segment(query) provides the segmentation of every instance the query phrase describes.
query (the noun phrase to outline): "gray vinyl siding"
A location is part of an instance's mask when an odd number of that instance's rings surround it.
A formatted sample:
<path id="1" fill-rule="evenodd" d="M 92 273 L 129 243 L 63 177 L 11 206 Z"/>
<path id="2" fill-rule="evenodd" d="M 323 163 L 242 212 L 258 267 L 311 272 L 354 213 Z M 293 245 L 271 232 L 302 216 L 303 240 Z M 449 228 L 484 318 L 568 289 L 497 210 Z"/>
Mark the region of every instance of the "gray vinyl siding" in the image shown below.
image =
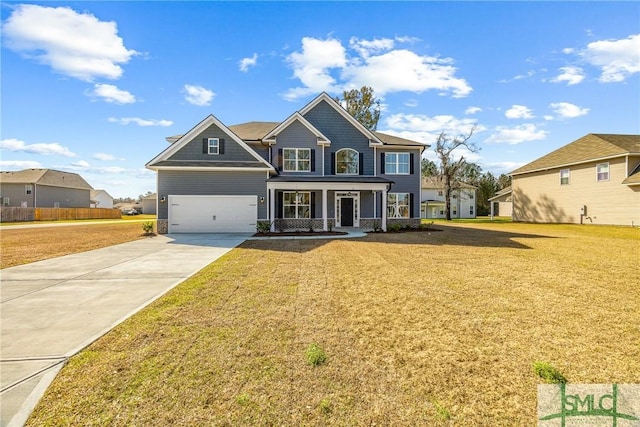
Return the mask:
<path id="1" fill-rule="evenodd" d="M 258 154 L 264 159 L 269 162 L 269 147 L 261 144 L 250 144 L 250 147 Z"/>
<path id="2" fill-rule="evenodd" d="M 333 108 L 324 101 L 322 101 L 304 116 L 312 125 L 326 136 L 331 141 L 331 145 L 325 149 L 325 175 L 330 175 L 332 170 L 332 154 L 343 148 L 351 148 L 363 154 L 363 170 L 361 174 L 370 176 L 374 175 L 373 164 L 374 149 L 369 147 L 369 139 L 356 128 Z"/>
<path id="3" fill-rule="evenodd" d="M 316 136 L 300 122 L 296 120 L 284 129 L 277 137 L 277 142 L 272 148 L 272 157 L 276 168 L 281 165 L 279 157 L 279 150 L 290 148 L 307 148 L 315 151 L 315 164 L 313 168 L 316 171 L 310 172 L 289 172 L 282 170 L 279 172 L 283 175 L 294 175 L 298 176 L 313 175 L 322 175 L 322 169 L 321 165 L 322 157 L 322 147 L 318 145 Z"/>
<path id="4" fill-rule="evenodd" d="M 191 141 L 171 156 L 168 160 L 189 160 L 200 161 L 204 160 L 223 161 L 256 161 L 255 157 L 251 155 L 248 151 L 238 144 L 235 140 L 216 125 L 213 124 L 202 132 Z M 203 153 L 203 138 L 217 138 L 224 139 L 224 154 L 214 155 Z"/>
<path id="5" fill-rule="evenodd" d="M 86 189 L 75 189 L 38 185 L 34 185 L 35 193 L 35 198 L 37 207 L 55 207 L 55 202 L 59 203 L 60 208 L 90 208 L 90 190 Z"/>
<path id="6" fill-rule="evenodd" d="M 389 191 L 391 193 L 409 193 L 413 194 L 413 204 L 411 212 L 411 218 L 420 218 L 421 184 L 421 171 L 420 167 L 421 155 L 420 149 L 405 149 L 389 147 L 377 150 L 377 169 L 378 175 L 393 181 L 394 182 Z M 386 153 L 392 153 L 394 152 L 398 153 L 403 152 L 408 152 L 413 155 L 413 174 L 406 175 L 396 174 L 385 174 L 382 164 L 382 156 Z M 381 205 L 378 205 L 378 210 L 380 213 Z"/>
<path id="7" fill-rule="evenodd" d="M 22 202 L 26 202 L 28 207 L 34 207 L 34 197 L 33 192 L 30 196 L 25 194 L 25 184 L 17 183 L 2 183 L 0 186 L 0 195 L 2 198 L 7 197 L 9 198 L 9 206 L 14 207 L 20 207 Z M 35 193 L 35 185 L 33 185 L 34 191 Z M 2 203 L 2 199 L 0 197 L 0 203 Z"/>
<path id="8" fill-rule="evenodd" d="M 159 170 L 158 175 L 158 196 L 159 200 L 164 196 L 168 200 L 168 195 L 256 195 L 259 199 L 264 196 L 264 203 L 258 203 L 258 219 L 267 219 L 267 206 L 266 171 L 260 171 L 173 171 L 167 171 Z M 167 202 L 158 203 L 158 219 L 168 219 L 168 209 Z"/>

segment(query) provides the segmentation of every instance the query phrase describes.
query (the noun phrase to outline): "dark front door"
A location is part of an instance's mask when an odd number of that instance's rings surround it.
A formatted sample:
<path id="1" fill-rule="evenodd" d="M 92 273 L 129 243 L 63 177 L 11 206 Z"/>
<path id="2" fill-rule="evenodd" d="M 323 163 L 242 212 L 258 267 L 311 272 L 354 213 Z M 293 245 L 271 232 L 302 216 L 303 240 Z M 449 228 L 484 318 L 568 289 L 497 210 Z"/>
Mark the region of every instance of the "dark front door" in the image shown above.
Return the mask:
<path id="1" fill-rule="evenodd" d="M 353 198 L 341 198 L 340 213 L 340 222 L 342 227 L 353 226 Z"/>

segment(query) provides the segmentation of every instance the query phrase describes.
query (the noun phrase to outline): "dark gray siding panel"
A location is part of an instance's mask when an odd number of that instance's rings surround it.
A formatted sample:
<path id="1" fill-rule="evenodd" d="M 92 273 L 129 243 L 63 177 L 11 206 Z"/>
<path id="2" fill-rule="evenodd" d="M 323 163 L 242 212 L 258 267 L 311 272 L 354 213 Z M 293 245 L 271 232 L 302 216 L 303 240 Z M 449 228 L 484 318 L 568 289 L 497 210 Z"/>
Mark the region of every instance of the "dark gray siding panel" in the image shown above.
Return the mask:
<path id="1" fill-rule="evenodd" d="M 9 206 L 14 207 L 21 207 L 22 202 L 26 202 L 28 207 L 34 207 L 34 201 L 33 194 L 29 195 L 25 195 L 25 184 L 9 183 L 2 183 L 0 186 L 0 203 L 2 202 L 2 198 L 7 197 L 9 198 Z"/>
<path id="2" fill-rule="evenodd" d="M 239 161 L 253 161 L 256 159 L 227 134 L 215 125 L 212 125 L 197 136 L 169 158 L 169 160 L 192 160 Z M 203 153 L 203 138 L 220 138 L 225 140 L 224 145 L 224 154 L 215 155 L 211 155 Z"/>
<path id="3" fill-rule="evenodd" d="M 308 148 L 315 151 L 315 171 L 311 172 L 289 172 L 281 171 L 282 175 L 322 175 L 321 160 L 321 153 L 322 147 L 318 145 L 316 136 L 300 122 L 296 120 L 281 132 L 277 137 L 277 143 L 273 146 L 274 160 L 278 160 L 278 150 L 286 148 Z M 278 163 L 273 166 L 278 167 Z"/>
<path id="4" fill-rule="evenodd" d="M 377 155 L 380 156 L 377 160 L 378 175 L 394 181 L 389 192 L 394 193 L 409 193 L 413 194 L 413 202 L 412 217 L 416 218 L 420 217 L 421 176 L 420 171 L 421 154 L 420 149 L 400 149 L 391 147 L 377 150 Z M 386 152 L 408 152 L 413 154 L 413 174 L 407 175 L 401 175 L 385 174 L 382 168 L 381 155 Z"/>
<path id="5" fill-rule="evenodd" d="M 334 153 L 343 148 L 351 148 L 364 155 L 363 161 L 364 169 L 360 174 L 367 175 L 373 175 L 373 148 L 369 148 L 369 140 L 348 121 L 333 108 L 324 101 L 322 101 L 305 115 L 305 118 L 331 141 L 331 145 L 327 149 L 325 153 L 325 175 L 331 174 L 331 153 Z"/>
<path id="6" fill-rule="evenodd" d="M 265 145 L 259 144 L 251 144 L 250 147 L 258 154 L 264 159 L 269 162 L 269 147 Z"/>
<path id="7" fill-rule="evenodd" d="M 54 207 L 55 203 L 59 203 L 60 208 L 90 208 L 90 190 L 74 189 L 37 185 L 36 187 L 36 201 L 37 207 Z"/>
<path id="8" fill-rule="evenodd" d="M 216 172 L 198 171 L 160 171 L 158 173 L 158 196 L 159 200 L 164 196 L 168 201 L 168 195 L 256 195 L 259 199 L 264 196 L 264 203 L 258 203 L 258 219 L 267 219 L 267 206 L 266 171 L 237 171 L 220 171 Z M 158 204 L 158 219 L 168 219 L 168 213 L 167 202 Z"/>

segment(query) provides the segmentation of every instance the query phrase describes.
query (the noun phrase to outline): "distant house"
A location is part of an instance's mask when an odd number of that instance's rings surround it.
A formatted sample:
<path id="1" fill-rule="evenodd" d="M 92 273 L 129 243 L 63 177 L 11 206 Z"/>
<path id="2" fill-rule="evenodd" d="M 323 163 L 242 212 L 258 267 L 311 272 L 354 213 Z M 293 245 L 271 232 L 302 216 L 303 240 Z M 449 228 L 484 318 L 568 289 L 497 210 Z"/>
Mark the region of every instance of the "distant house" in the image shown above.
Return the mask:
<path id="1" fill-rule="evenodd" d="M 634 225 L 640 225 L 640 135 L 589 134 L 511 172 L 512 182 L 513 221 L 556 223 L 580 223 Z"/>
<path id="2" fill-rule="evenodd" d="M 89 207 L 96 208 L 113 208 L 113 197 L 108 194 L 105 190 L 91 190 L 90 194 L 91 202 L 91 206 Z"/>
<path id="3" fill-rule="evenodd" d="M 144 197 L 141 199 L 142 207 L 142 214 L 151 214 L 155 215 L 157 211 L 157 193 L 153 193 Z"/>
<path id="4" fill-rule="evenodd" d="M 79 175 L 75 173 L 59 171 L 50 169 L 28 169 L 19 171 L 0 171 L 0 195 L 2 202 L 2 206 L 23 207 L 57 207 L 61 208 L 78 207 L 89 208 L 91 203 L 91 193 L 92 187 Z"/>
<path id="5" fill-rule="evenodd" d="M 512 199 L 512 189 L 510 185 L 498 191 L 495 196 L 488 199 L 490 206 L 490 217 L 492 218 L 495 216 L 511 217 L 513 208 Z"/>
<path id="6" fill-rule="evenodd" d="M 434 177 L 422 178 L 421 193 L 421 218 L 446 218 L 445 207 L 445 197 L 444 184 L 441 179 Z M 452 196 L 450 202 L 451 218 L 476 218 L 476 187 L 462 183 L 458 183 L 458 188 L 452 191 Z"/>

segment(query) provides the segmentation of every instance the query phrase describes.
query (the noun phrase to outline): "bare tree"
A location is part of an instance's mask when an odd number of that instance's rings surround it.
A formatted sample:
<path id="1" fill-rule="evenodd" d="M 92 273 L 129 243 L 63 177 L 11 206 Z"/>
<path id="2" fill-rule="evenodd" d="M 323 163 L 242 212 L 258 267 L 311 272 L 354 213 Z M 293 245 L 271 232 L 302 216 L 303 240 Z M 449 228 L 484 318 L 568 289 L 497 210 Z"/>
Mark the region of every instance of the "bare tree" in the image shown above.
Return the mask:
<path id="1" fill-rule="evenodd" d="M 435 148 L 435 151 L 440 163 L 440 174 L 444 187 L 445 203 L 446 219 L 451 221 L 451 200 L 452 192 L 460 187 L 459 175 L 464 171 L 467 164 L 468 164 L 463 155 L 457 160 L 452 159 L 454 150 L 461 148 L 465 148 L 473 153 L 478 152 L 479 148 L 470 140 L 477 127 L 473 126 L 467 134 L 463 134 L 452 138 L 443 132 L 438 137 Z"/>

